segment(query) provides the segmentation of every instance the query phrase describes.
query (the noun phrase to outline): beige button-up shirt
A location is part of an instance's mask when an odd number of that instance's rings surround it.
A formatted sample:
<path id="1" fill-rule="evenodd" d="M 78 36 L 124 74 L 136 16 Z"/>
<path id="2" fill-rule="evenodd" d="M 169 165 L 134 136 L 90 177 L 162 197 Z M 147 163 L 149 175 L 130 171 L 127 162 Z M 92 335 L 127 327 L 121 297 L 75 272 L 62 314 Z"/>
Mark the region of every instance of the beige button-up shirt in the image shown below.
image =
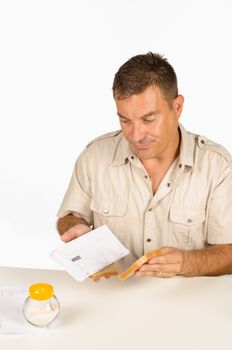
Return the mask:
<path id="1" fill-rule="evenodd" d="M 155 195 L 153 195 L 151 181 L 141 162 L 133 153 L 128 143 L 119 131 L 104 135 L 90 143 L 82 153 L 77 160 L 69 186 L 58 214 L 59 218 L 71 213 L 83 218 L 95 228 L 106 224 L 119 239 L 130 251 L 130 255 L 122 260 L 121 264 L 124 269 L 135 260 L 148 251 L 164 246 L 171 246 L 184 249 L 202 249 L 208 244 L 232 243 L 232 157 L 223 147 L 203 137 L 188 132 L 179 124 L 181 135 L 180 153 L 171 166 L 164 177 Z"/>

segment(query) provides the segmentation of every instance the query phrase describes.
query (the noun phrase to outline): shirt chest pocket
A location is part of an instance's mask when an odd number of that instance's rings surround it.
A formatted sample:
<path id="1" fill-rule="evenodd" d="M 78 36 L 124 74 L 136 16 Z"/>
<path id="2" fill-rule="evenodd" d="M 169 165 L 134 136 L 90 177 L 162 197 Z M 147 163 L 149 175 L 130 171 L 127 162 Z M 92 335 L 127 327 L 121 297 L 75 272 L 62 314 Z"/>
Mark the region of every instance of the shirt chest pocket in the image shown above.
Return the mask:
<path id="1" fill-rule="evenodd" d="M 204 229 L 205 213 L 204 209 L 186 208 L 171 208 L 169 216 L 169 241 L 172 246 L 177 247 L 183 249 L 201 249 L 205 246 L 206 240 Z"/>
<path id="2" fill-rule="evenodd" d="M 118 236 L 119 239 L 122 234 L 124 228 L 125 231 L 125 221 L 127 209 L 128 202 L 127 193 L 121 196 L 116 196 L 112 198 L 101 196 L 94 197 L 91 202 L 90 207 L 93 213 L 94 223 L 95 228 L 105 224 L 109 227 L 114 234 Z"/>

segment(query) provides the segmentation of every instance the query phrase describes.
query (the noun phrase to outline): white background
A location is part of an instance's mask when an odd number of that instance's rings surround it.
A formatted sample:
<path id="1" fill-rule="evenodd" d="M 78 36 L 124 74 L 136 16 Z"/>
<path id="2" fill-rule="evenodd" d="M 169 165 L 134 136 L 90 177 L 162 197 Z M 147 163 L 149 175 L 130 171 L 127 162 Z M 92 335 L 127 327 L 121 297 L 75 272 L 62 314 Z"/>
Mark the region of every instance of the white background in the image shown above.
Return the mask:
<path id="1" fill-rule="evenodd" d="M 185 105 L 181 120 L 187 129 L 213 139 L 232 151 L 232 144 L 230 136 L 232 67 L 231 35 L 232 31 L 232 6 L 230 0 L 161 0 L 96 0 L 71 1 L 67 0 L 14 0 L 0 0 L 0 203 L 0 265 L 35 267 L 58 267 L 49 259 L 49 252 L 60 243 L 55 227 L 56 215 L 69 181 L 76 157 L 90 140 L 103 133 L 119 128 L 111 91 L 113 77 L 119 66 L 132 56 L 150 51 L 157 52 L 165 55 L 176 71 L 179 83 L 179 90 L 185 97 Z"/>

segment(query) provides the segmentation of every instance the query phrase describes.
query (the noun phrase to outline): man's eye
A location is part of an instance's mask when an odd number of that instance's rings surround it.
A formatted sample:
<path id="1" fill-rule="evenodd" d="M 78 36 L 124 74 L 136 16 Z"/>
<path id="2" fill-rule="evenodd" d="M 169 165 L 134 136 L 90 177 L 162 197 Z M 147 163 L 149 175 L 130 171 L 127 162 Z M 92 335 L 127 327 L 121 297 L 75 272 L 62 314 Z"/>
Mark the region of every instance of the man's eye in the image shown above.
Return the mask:
<path id="1" fill-rule="evenodd" d="M 151 123 L 155 121 L 155 117 L 154 119 L 144 119 L 143 122 L 146 123 Z"/>
<path id="2" fill-rule="evenodd" d="M 124 123 L 129 123 L 129 120 L 120 119 L 120 122 L 126 124 Z"/>

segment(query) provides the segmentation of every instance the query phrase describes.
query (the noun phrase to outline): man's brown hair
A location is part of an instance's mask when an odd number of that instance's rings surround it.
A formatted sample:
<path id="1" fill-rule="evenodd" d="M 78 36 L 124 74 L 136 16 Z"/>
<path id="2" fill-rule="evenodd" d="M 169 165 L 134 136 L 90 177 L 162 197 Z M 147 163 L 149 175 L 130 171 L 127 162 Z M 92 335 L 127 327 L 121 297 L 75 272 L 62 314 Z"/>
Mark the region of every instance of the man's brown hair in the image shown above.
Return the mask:
<path id="1" fill-rule="evenodd" d="M 148 52 L 147 54 L 136 55 L 123 64 L 115 75 L 113 85 L 113 97 L 119 99 L 123 99 L 135 94 L 141 93 L 150 86 L 154 86 L 159 87 L 164 98 L 171 102 L 178 94 L 177 79 L 176 74 L 173 68 L 163 56 L 157 53 Z"/>

